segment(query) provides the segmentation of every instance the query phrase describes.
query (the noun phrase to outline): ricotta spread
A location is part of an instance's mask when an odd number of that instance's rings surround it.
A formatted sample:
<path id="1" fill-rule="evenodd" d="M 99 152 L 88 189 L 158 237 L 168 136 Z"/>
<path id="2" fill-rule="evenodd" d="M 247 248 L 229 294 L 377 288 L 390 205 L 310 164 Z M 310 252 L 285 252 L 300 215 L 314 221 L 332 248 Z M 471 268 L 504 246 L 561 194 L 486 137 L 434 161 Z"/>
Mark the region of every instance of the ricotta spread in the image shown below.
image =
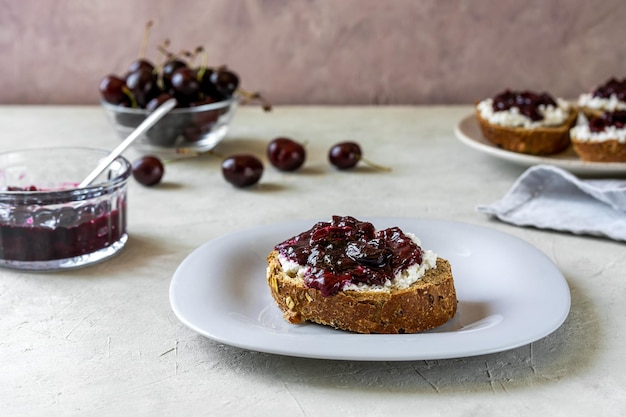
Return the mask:
<path id="1" fill-rule="evenodd" d="M 497 111 L 493 111 L 493 98 L 488 98 L 478 103 L 477 108 L 482 118 L 493 124 L 508 127 L 522 127 L 530 129 L 539 127 L 556 126 L 563 124 L 567 119 L 570 113 L 570 104 L 564 99 L 556 98 L 557 106 L 540 104 L 538 107 L 539 111 L 543 116 L 543 120 L 534 121 L 525 115 L 520 113 L 519 108 L 513 107 L 507 110 Z"/>
<path id="2" fill-rule="evenodd" d="M 597 132 L 592 132 L 590 129 L 588 124 L 581 124 L 570 129 L 570 137 L 575 140 L 582 142 L 602 142 L 610 140 L 617 140 L 619 143 L 626 144 L 626 128 L 618 128 L 615 126 L 607 126 L 603 131 Z"/>
<path id="3" fill-rule="evenodd" d="M 610 112 L 618 110 L 626 110 L 626 102 L 619 100 L 615 94 L 612 94 L 609 98 L 599 97 L 595 97 L 590 93 L 579 95 L 578 104 L 583 107 L 605 111 L 609 111 Z"/>
<path id="4" fill-rule="evenodd" d="M 420 279 L 429 269 L 436 268 L 436 263 L 438 255 L 431 250 L 426 250 L 422 249 L 422 260 L 421 264 L 414 264 L 396 274 L 393 279 L 387 281 L 382 285 L 369 285 L 362 283 L 355 284 L 351 283 L 345 285 L 342 290 L 361 291 L 376 291 L 385 292 L 407 288 Z M 289 259 L 281 254 L 279 254 L 278 259 L 284 272 L 291 277 L 298 279 L 303 279 L 310 266 L 301 265 L 298 263 Z M 419 238 L 411 233 L 405 233 L 405 235 L 413 240 L 417 245 L 421 247 L 421 242 Z"/>

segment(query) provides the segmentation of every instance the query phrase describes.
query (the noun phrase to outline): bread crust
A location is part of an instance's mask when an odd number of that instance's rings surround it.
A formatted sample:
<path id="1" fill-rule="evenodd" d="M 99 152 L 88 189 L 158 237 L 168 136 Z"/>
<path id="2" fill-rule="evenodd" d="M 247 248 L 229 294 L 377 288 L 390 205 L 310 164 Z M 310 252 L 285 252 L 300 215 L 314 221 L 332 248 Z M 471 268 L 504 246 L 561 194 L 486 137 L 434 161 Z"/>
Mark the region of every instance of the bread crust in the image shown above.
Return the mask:
<path id="1" fill-rule="evenodd" d="M 502 148 L 513 152 L 536 155 L 546 155 L 558 153 L 567 149 L 570 144 L 569 130 L 576 122 L 578 112 L 573 106 L 570 110 L 570 113 L 564 123 L 558 126 L 542 127 L 530 129 L 522 127 L 509 127 L 492 124 L 481 116 L 479 110 L 475 107 L 475 113 L 483 135 L 489 141 Z"/>
<path id="2" fill-rule="evenodd" d="M 406 289 L 385 291 L 340 291 L 333 296 L 324 297 L 319 290 L 306 287 L 301 278 L 291 277 L 284 272 L 278 258 L 278 252 L 274 249 L 268 257 L 267 279 L 271 294 L 286 320 L 294 324 L 308 321 L 341 329 L 361 333 L 416 333 L 443 325 L 455 315 L 457 308 L 457 301 L 451 268 L 447 260 L 438 257 L 435 268 L 429 269 L 422 278 Z"/>
<path id="3" fill-rule="evenodd" d="M 626 143 L 620 143 L 617 139 L 613 139 L 604 141 L 579 141 L 573 135 L 572 140 L 572 145 L 575 152 L 577 153 L 581 160 L 588 162 L 626 162 Z"/>

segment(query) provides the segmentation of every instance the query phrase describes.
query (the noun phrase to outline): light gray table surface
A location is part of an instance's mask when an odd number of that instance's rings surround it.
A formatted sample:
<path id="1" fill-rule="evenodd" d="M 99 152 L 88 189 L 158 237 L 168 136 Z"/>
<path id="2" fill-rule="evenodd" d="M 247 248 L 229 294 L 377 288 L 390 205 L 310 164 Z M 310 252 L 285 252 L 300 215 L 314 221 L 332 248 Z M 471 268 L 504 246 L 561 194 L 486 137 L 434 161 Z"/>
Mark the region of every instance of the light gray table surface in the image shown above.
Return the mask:
<path id="1" fill-rule="evenodd" d="M 456 139 L 452 129 L 472 109 L 468 106 L 432 107 L 285 107 L 266 113 L 255 107 L 240 108 L 227 138 L 215 149 L 221 155 L 250 151 L 264 158 L 265 144 L 276 136 L 289 136 L 307 143 L 308 159 L 303 171 L 282 174 L 267 164 L 261 183 L 250 189 L 236 189 L 222 180 L 219 156 L 208 155 L 167 164 L 163 184 L 149 189 L 131 181 L 129 187 L 129 241 L 121 254 L 103 263 L 83 269 L 54 273 L 31 273 L 0 269 L 0 416 L 86 415 L 159 416 L 220 415 L 327 416 L 331 415 L 532 416 L 620 416 L 626 414 L 626 249 L 622 242 L 512 226 L 490 219 L 475 210 L 476 205 L 490 203 L 502 197 L 525 168 L 469 148 Z M 403 217 L 461 221 L 499 230 L 523 239 L 547 255 L 564 275 L 571 292 L 571 311 L 561 327 L 545 338 L 512 350 L 473 357 L 438 360 L 361 362 L 298 358 L 250 351 L 222 344 L 199 335 L 182 324 L 173 313 L 167 293 L 176 268 L 197 247 L 214 238 L 252 227 L 298 219 L 327 219 L 334 214 L 374 217 Z M 0 152 L 23 147 L 74 145 L 111 149 L 120 142 L 98 106 L 0 106 Z M 343 140 L 359 141 L 366 157 L 393 168 L 391 172 L 379 172 L 363 167 L 344 173 L 329 167 L 325 156 L 330 145 Z M 125 155 L 132 160 L 137 151 L 130 149 Z"/>

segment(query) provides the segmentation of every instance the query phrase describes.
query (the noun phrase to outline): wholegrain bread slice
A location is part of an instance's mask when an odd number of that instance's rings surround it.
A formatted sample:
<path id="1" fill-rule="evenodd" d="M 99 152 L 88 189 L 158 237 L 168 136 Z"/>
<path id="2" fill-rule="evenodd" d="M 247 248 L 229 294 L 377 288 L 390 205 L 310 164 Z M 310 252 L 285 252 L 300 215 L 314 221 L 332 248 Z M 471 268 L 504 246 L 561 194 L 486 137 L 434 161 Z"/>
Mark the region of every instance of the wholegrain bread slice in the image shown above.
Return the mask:
<path id="1" fill-rule="evenodd" d="M 572 145 L 574 150 L 582 161 L 591 162 L 626 162 L 626 144 L 616 139 L 612 139 L 604 141 L 589 141 L 579 140 L 574 136 L 572 136 Z"/>
<path id="2" fill-rule="evenodd" d="M 530 129 L 522 127 L 510 127 L 492 124 L 487 120 L 482 117 L 479 110 L 475 107 L 475 114 L 480 126 L 483 136 L 488 140 L 500 148 L 514 152 L 535 155 L 547 155 L 561 152 L 568 148 L 570 144 L 569 130 L 576 122 L 578 110 L 571 108 L 567 119 L 561 125 L 540 127 Z"/>
<path id="3" fill-rule="evenodd" d="M 364 291 L 346 290 L 327 297 L 323 296 L 320 290 L 306 287 L 302 278 L 288 275 L 283 269 L 278 258 L 278 251 L 274 250 L 268 255 L 267 279 L 271 294 L 286 320 L 294 324 L 308 321 L 341 329 L 361 333 L 416 333 L 443 325 L 455 315 L 457 308 L 457 300 L 451 267 L 448 261 L 437 257 L 436 267 L 426 271 L 425 275 L 406 289 L 394 289 L 382 291 Z"/>

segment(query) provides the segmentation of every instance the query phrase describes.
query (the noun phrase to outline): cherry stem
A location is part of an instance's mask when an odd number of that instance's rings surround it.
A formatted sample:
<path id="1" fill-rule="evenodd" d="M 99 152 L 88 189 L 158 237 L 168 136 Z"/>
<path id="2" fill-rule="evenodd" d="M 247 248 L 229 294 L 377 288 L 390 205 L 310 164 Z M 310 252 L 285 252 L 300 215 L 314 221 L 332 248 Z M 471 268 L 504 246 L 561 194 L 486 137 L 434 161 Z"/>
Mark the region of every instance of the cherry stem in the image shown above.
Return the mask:
<path id="1" fill-rule="evenodd" d="M 192 157 L 197 157 L 205 155 L 212 155 L 223 159 L 225 156 L 214 151 L 215 150 L 201 151 L 197 151 L 192 149 L 186 148 L 176 148 L 176 154 L 185 156 L 182 158 L 178 158 L 174 160 L 184 159 Z"/>
<path id="2" fill-rule="evenodd" d="M 149 20 L 146 24 L 140 48 L 139 54 L 139 58 L 144 58 L 146 53 L 147 45 L 150 33 L 150 30 L 153 25 L 153 21 Z"/>
<path id="3" fill-rule="evenodd" d="M 261 102 L 264 111 L 271 111 L 272 107 L 271 103 L 266 99 L 258 92 L 249 92 L 240 88 L 236 90 L 244 99 L 241 104 L 246 104 L 247 102 L 257 100 Z"/>
<path id="4" fill-rule="evenodd" d="M 157 45 L 157 50 L 163 55 L 164 55 L 166 60 L 171 58 L 174 54 L 171 53 L 168 49 L 170 45 L 170 41 L 169 39 L 165 39 L 162 45 Z"/>
<path id="5" fill-rule="evenodd" d="M 208 55 L 204 49 L 204 48 L 200 46 L 196 49 L 196 53 L 200 53 L 202 54 L 202 58 L 201 65 L 198 71 L 197 76 L 198 81 L 202 81 L 205 73 L 208 67 Z"/>
<path id="6" fill-rule="evenodd" d="M 177 56 L 184 57 L 186 60 L 189 66 L 192 66 L 195 58 L 195 56 L 193 52 L 186 50 L 181 50 L 177 55 Z"/>
<path id="7" fill-rule="evenodd" d="M 126 86 L 124 85 L 122 88 L 122 92 L 130 99 L 131 103 L 131 108 L 137 108 L 138 106 L 137 101 L 134 95 L 130 89 Z"/>
<path id="8" fill-rule="evenodd" d="M 376 170 L 387 172 L 391 172 L 391 168 L 376 163 L 368 159 L 361 156 L 360 160 L 370 167 Z"/>

